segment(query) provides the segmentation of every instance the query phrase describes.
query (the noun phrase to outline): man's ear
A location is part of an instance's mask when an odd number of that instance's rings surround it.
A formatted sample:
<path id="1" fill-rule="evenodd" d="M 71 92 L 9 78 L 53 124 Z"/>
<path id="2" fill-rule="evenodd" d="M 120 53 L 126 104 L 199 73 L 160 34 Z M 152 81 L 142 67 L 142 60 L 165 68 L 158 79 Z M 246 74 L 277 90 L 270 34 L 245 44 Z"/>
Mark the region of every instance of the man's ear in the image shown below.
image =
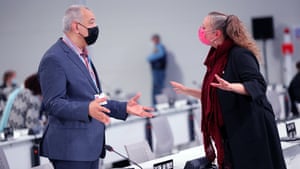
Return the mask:
<path id="1" fill-rule="evenodd" d="M 78 24 L 79 23 L 73 22 L 71 24 L 71 31 L 75 33 L 79 33 Z"/>

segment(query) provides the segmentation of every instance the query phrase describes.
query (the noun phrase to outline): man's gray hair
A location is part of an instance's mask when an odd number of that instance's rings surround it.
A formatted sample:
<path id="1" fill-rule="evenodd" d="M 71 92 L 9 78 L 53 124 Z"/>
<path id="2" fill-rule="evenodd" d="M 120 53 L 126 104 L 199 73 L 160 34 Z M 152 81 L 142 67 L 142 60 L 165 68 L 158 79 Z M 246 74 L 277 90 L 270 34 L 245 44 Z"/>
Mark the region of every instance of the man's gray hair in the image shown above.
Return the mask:
<path id="1" fill-rule="evenodd" d="M 65 12 L 65 14 L 63 18 L 63 32 L 67 32 L 71 30 L 71 26 L 72 22 L 76 21 L 77 22 L 81 22 L 83 18 L 81 10 L 83 8 L 89 9 L 88 8 L 82 5 L 73 5 L 69 7 Z"/>

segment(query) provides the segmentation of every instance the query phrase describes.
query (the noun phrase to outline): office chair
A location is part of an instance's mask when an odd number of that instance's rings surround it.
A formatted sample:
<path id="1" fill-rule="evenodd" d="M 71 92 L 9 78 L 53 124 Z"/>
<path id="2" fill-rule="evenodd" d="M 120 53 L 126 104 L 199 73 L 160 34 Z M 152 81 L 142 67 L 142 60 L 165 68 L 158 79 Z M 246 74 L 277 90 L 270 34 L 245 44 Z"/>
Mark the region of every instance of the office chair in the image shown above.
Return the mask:
<path id="1" fill-rule="evenodd" d="M 172 131 L 169 123 L 166 116 L 156 116 L 156 117 L 151 119 L 152 127 L 153 130 L 151 131 L 153 132 L 155 137 L 156 143 L 154 151 L 156 155 L 158 157 L 166 155 L 171 154 L 174 146 L 174 140 Z"/>
<path id="2" fill-rule="evenodd" d="M 135 162 L 138 163 L 140 163 L 154 159 L 154 155 L 150 148 L 150 147 L 147 141 L 143 141 L 128 145 L 125 145 L 125 149 L 129 158 L 130 159 Z"/>
<path id="3" fill-rule="evenodd" d="M 14 101 L 21 89 L 22 88 L 18 88 L 16 89 L 9 95 L 4 109 L 2 115 L 0 122 L 0 132 L 2 132 L 7 125 L 11 109 Z"/>
<path id="4" fill-rule="evenodd" d="M 2 148 L 0 148 L 0 169 L 10 169 L 6 156 Z"/>

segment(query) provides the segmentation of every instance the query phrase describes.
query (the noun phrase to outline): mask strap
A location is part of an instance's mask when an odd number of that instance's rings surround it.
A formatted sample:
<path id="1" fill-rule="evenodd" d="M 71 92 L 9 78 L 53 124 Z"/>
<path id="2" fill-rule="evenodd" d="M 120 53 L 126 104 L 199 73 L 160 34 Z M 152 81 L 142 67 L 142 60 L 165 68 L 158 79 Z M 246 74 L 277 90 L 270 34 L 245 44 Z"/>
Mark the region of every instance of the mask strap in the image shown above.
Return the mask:
<path id="1" fill-rule="evenodd" d="M 83 27 L 88 30 L 88 28 L 79 22 L 76 23 L 80 25 Z M 84 38 L 86 37 L 84 36 L 79 32 L 78 34 Z"/>
<path id="2" fill-rule="evenodd" d="M 84 25 L 79 22 L 76 23 L 82 26 L 86 29 L 88 30 L 88 28 Z"/>

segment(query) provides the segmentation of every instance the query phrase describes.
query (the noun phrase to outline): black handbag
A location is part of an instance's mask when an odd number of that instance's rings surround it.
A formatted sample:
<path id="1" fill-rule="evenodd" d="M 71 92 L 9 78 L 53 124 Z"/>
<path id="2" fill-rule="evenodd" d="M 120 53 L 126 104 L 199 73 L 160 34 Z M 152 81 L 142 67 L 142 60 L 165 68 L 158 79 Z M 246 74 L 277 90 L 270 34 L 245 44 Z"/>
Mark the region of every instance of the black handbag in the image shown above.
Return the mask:
<path id="1" fill-rule="evenodd" d="M 218 167 L 214 164 L 213 164 L 210 162 L 209 161 L 206 157 L 202 157 L 200 158 L 194 159 L 186 162 L 184 168 L 185 169 L 218 169 Z"/>

